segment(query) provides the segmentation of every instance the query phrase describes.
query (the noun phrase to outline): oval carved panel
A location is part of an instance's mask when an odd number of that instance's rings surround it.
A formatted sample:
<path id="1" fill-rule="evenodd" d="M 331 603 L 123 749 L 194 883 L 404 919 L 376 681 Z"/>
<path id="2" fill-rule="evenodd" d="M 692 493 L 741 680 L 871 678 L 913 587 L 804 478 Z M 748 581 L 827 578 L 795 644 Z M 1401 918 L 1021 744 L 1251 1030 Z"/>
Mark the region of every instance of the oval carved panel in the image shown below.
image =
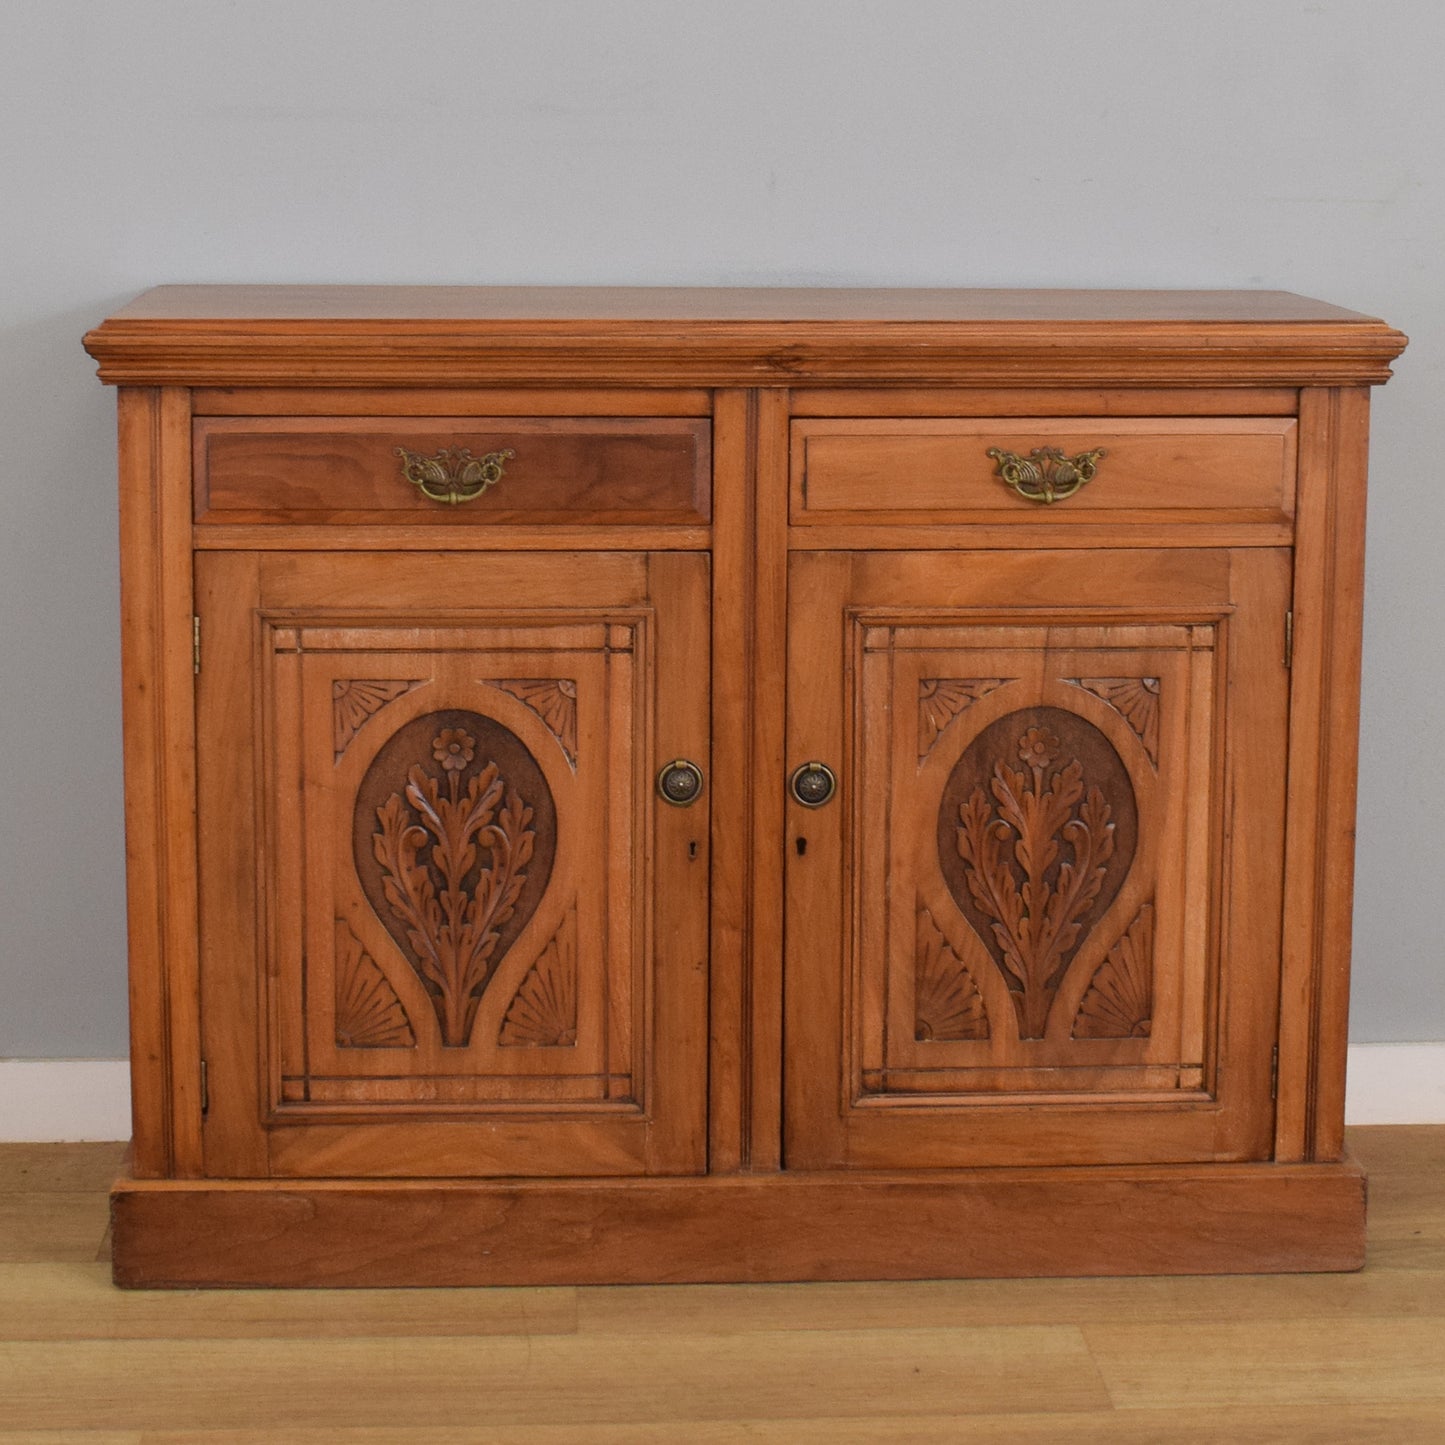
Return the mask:
<path id="1" fill-rule="evenodd" d="M 950 893 L 1004 977 L 1015 1005 L 1021 1038 L 1043 1038 L 1051 1004 L 1075 955 L 1117 894 L 1132 865 L 1138 844 L 1138 804 L 1127 768 L 1107 736 L 1084 717 L 1060 707 L 1041 706 L 1010 712 L 982 730 L 961 754 L 943 790 L 937 823 L 937 847 L 941 869 Z"/>
<path id="2" fill-rule="evenodd" d="M 452 709 L 425 714 L 400 728 L 377 753 L 358 787 L 353 813 L 353 856 L 362 891 L 431 998 L 445 1047 L 464 1047 L 469 1041 L 481 997 L 507 952 L 534 913 L 546 888 L 555 856 L 557 820 L 554 800 L 539 764 L 523 742 L 499 721 L 470 710 Z"/>

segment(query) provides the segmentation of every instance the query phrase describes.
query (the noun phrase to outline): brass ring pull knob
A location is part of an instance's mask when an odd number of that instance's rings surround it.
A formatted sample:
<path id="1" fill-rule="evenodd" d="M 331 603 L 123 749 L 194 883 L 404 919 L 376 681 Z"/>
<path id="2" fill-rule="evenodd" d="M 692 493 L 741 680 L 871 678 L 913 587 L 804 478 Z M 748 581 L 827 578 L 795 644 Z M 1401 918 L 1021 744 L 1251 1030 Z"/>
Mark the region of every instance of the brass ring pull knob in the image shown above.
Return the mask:
<path id="1" fill-rule="evenodd" d="M 691 805 L 702 792 L 704 782 L 703 773 L 697 765 L 686 759 L 678 759 L 664 766 L 657 776 L 657 790 L 662 799 L 673 806 L 683 807 Z"/>
<path id="2" fill-rule="evenodd" d="M 835 795 L 837 783 L 834 773 L 823 762 L 811 761 L 800 765 L 792 774 L 790 780 L 790 789 L 795 800 L 805 807 L 816 808 L 824 805 Z"/>
<path id="3" fill-rule="evenodd" d="M 986 454 L 997 463 L 997 475 L 1018 494 L 1028 500 L 1046 505 L 1070 497 L 1095 476 L 1098 462 L 1106 453 L 1103 448 L 1068 456 L 1059 448 L 1043 447 L 1033 449 L 1026 458 L 992 446 Z"/>
<path id="4" fill-rule="evenodd" d="M 475 499 L 502 478 L 505 463 L 516 455 L 511 449 L 487 453 L 475 458 L 469 448 L 442 448 L 431 459 L 399 446 L 394 449 L 403 462 L 402 476 L 429 499 L 444 504 L 455 505 Z"/>

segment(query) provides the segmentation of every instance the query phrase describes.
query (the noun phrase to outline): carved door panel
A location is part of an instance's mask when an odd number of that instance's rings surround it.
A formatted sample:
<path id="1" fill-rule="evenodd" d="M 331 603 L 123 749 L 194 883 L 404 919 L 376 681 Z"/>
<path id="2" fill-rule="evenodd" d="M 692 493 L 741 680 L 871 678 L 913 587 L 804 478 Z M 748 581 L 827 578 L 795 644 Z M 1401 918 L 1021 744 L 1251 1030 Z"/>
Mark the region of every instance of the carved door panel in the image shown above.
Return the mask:
<path id="1" fill-rule="evenodd" d="M 1289 574 L 1285 552 L 1150 552 L 962 555 L 804 554 L 793 559 L 789 706 L 790 758 L 826 761 L 840 776 L 837 798 L 814 810 L 790 802 L 788 905 L 788 1161 L 796 1166 L 1125 1162 L 1266 1157 L 1271 1132 L 1270 1065 L 1278 991 L 1286 683 L 1282 638 Z"/>
<path id="2" fill-rule="evenodd" d="M 206 654 L 199 684 L 203 958 L 202 1023 L 209 1078 L 205 1163 L 210 1174 L 333 1175 L 608 1174 L 700 1171 L 705 1124 L 707 797 L 679 808 L 659 804 L 652 783 L 660 764 L 682 756 L 707 766 L 707 559 L 698 555 L 303 557 L 280 554 L 203 555 L 197 576 Z"/>

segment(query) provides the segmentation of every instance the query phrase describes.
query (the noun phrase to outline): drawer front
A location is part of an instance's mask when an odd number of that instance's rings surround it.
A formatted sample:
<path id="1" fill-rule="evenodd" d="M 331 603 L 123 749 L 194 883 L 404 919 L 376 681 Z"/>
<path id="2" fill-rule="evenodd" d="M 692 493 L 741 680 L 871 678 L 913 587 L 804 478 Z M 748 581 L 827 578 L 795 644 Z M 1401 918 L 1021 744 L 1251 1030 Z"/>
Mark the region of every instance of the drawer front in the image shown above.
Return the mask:
<path id="1" fill-rule="evenodd" d="M 1289 417 L 1044 419 L 1010 417 L 953 419 L 805 419 L 792 422 L 793 521 L 802 523 L 859 519 L 906 522 L 1101 522 L 1206 520 L 1279 521 L 1293 512 L 1296 422 Z M 1027 464 L 1020 479 L 1026 490 L 1055 492 L 1053 501 L 1033 500 L 1011 487 L 1001 472 L 1010 455 Z M 1058 495 L 1078 480 L 1066 464 L 1094 453 L 1092 476 L 1069 495 Z M 1066 465 L 1036 454 L 1049 451 L 1062 454 Z"/>
<path id="2" fill-rule="evenodd" d="M 196 521 L 216 523 L 471 525 L 542 524 L 695 525 L 708 519 L 710 507 L 710 422 L 691 418 L 210 418 L 194 423 Z"/>

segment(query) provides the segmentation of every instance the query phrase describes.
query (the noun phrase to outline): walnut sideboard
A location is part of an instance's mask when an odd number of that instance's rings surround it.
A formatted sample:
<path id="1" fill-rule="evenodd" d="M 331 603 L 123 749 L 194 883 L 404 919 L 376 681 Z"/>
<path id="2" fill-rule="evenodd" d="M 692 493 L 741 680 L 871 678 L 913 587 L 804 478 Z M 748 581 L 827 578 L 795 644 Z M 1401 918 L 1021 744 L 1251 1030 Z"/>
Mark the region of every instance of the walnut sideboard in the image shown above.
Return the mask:
<path id="1" fill-rule="evenodd" d="M 115 1278 L 124 1285 L 367 1285 L 760 1280 L 1349 1269 L 1363 1262 L 1364 1180 L 1342 1139 L 1368 397 L 1406 341 L 1381 321 L 1284 293 L 166 287 L 146 294 L 86 337 L 119 401 L 134 1140 L 113 1200 Z"/>

